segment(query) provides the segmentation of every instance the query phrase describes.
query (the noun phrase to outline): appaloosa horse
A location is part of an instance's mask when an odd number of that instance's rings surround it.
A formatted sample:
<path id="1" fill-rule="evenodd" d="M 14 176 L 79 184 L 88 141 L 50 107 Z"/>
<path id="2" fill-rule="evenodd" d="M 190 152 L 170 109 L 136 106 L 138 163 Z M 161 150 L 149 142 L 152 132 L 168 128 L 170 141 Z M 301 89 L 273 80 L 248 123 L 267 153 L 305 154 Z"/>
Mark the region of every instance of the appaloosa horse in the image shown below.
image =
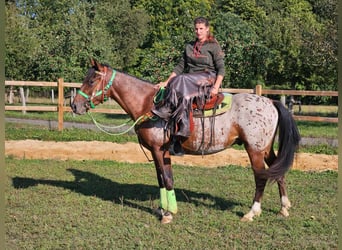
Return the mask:
<path id="1" fill-rule="evenodd" d="M 249 156 L 255 179 L 255 193 L 251 210 L 240 220 L 247 221 L 252 221 L 253 217 L 261 214 L 261 200 L 267 180 L 276 181 L 279 189 L 281 205 L 280 214 L 284 216 L 289 216 L 288 210 L 291 205 L 287 195 L 284 175 L 293 163 L 294 155 L 300 140 L 300 136 L 294 120 L 286 108 L 278 101 L 271 100 L 265 97 L 252 94 L 235 94 L 232 98 L 231 108 L 224 113 L 210 118 L 193 118 L 194 129 L 189 138 L 181 144 L 188 154 L 199 154 L 198 149 L 205 148 L 204 154 L 219 152 L 238 142 L 243 144 Z M 160 191 L 160 210 L 162 223 L 172 222 L 172 214 L 177 214 L 177 204 L 174 189 L 173 175 L 169 150 L 170 140 L 167 132 L 166 122 L 162 119 L 149 119 L 154 97 L 157 91 L 152 84 L 115 70 L 92 59 L 90 69 L 71 106 L 74 113 L 79 114 L 84 114 L 91 108 L 102 102 L 108 97 L 113 98 L 134 121 L 140 120 L 134 128 L 141 144 L 151 152 L 155 165 Z M 279 146 L 277 156 L 275 153 L 273 147 L 277 129 L 279 130 Z"/>

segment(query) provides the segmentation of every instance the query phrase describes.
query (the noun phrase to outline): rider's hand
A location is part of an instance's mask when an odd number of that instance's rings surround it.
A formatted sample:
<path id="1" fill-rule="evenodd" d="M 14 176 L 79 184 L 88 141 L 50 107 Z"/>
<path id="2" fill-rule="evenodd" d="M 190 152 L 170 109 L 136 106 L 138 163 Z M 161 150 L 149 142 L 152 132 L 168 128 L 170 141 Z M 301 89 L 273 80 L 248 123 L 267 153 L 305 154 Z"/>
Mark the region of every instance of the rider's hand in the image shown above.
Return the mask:
<path id="1" fill-rule="evenodd" d="M 165 82 L 161 82 L 155 85 L 156 90 L 157 89 L 159 89 L 164 87 L 168 84 Z"/>
<path id="2" fill-rule="evenodd" d="M 210 95 L 213 96 L 217 95 L 218 93 L 218 89 L 215 85 L 213 86 L 212 87 L 210 91 Z"/>

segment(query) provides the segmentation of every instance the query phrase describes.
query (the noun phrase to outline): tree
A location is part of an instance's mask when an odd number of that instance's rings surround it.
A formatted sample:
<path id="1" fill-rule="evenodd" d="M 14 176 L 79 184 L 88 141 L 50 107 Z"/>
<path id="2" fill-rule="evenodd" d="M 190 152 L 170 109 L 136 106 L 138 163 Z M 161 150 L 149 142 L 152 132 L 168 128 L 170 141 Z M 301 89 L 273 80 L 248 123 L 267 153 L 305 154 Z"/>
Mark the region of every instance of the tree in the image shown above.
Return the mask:
<path id="1" fill-rule="evenodd" d="M 9 66 L 16 65 L 17 68 L 28 64 L 26 72 L 21 75 L 25 80 L 50 80 L 54 81 L 59 77 L 63 77 L 67 81 L 82 81 L 86 70 L 89 64 L 89 57 L 94 57 L 107 62 L 114 67 L 121 69 L 127 67 L 134 62 L 135 51 L 139 45 L 147 30 L 148 17 L 143 10 L 131 7 L 127 1 L 121 0 L 115 2 L 107 1 L 87 1 L 66 0 L 56 1 L 38 1 L 34 0 L 28 1 L 18 0 L 15 5 L 8 3 L 6 9 L 8 15 L 6 29 L 7 34 L 6 45 L 8 64 L 6 64 L 6 76 L 12 76 L 18 80 L 18 77 Z M 12 32 L 16 30 L 29 35 L 22 46 L 26 52 L 25 63 L 21 59 L 20 53 L 11 56 L 10 52 L 22 49 L 10 40 L 16 37 Z M 15 21 L 18 17 L 23 20 L 23 25 L 19 25 L 18 21 Z M 28 39 L 34 46 L 26 47 Z M 20 26 L 27 27 L 24 31 Z"/>
<path id="2" fill-rule="evenodd" d="M 221 12 L 217 14 L 217 18 L 215 24 L 215 31 L 216 37 L 221 44 L 223 49 L 225 52 L 225 56 L 226 76 L 223 85 L 224 87 L 249 88 L 254 88 L 256 84 L 261 84 L 264 82 L 269 58 L 269 52 L 268 48 L 264 46 L 262 42 L 252 27 L 252 26 L 235 14 L 229 13 L 223 13 Z"/>
<path id="3" fill-rule="evenodd" d="M 268 68 L 268 81 L 292 89 L 310 89 L 314 90 L 327 89 L 332 89 L 331 82 L 337 80 L 335 76 L 336 71 L 334 70 L 337 61 L 334 62 L 334 56 L 330 57 L 329 55 L 337 55 L 335 49 L 328 48 L 327 44 L 328 37 L 324 23 L 318 21 L 312 10 L 312 6 L 306 1 L 296 1 L 289 0 L 278 2 L 273 6 L 273 10 L 267 17 L 264 28 L 263 37 L 268 47 L 271 48 L 275 58 Z M 331 59 L 326 60 L 327 56 Z M 327 74 L 323 71 L 330 72 Z"/>
<path id="4" fill-rule="evenodd" d="M 198 16 L 203 16 L 210 17 L 214 0 L 195 0 L 191 1 L 177 0 L 172 1 L 166 0 L 136 0 L 131 2 L 137 7 L 144 8 L 150 16 L 150 32 L 147 36 L 143 44 L 137 54 L 137 60 L 135 65 L 129 68 L 129 72 L 152 82 L 158 82 L 168 77 L 174 67 L 178 62 L 183 51 L 185 43 L 194 39 L 193 26 L 193 20 Z"/>
<path id="5" fill-rule="evenodd" d="M 39 40 L 32 31 L 29 26 L 29 20 L 27 16 L 21 14 L 17 8 L 15 3 L 8 1 L 6 7 L 6 15 L 5 38 L 5 64 L 6 72 L 5 74 L 7 79 L 30 79 L 30 72 L 32 67 L 31 60 L 39 51 Z"/>

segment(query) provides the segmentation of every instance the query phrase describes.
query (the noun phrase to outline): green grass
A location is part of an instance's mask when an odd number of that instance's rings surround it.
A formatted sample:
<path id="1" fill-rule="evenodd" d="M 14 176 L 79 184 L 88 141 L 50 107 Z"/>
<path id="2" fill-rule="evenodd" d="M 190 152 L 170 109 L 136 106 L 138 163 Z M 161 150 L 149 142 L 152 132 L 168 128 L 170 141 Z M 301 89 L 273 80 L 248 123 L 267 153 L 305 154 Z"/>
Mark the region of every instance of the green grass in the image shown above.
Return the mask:
<path id="1" fill-rule="evenodd" d="M 132 142 L 138 142 L 136 135 L 130 133 L 118 136 L 109 135 L 98 130 L 92 131 L 85 129 L 65 129 L 62 131 L 52 130 L 46 127 L 32 125 L 13 123 L 5 122 L 5 140 L 18 140 L 31 139 L 47 141 L 91 141 L 95 140 L 100 141 L 108 141 L 117 143 Z M 326 154 L 334 155 L 337 154 L 337 148 L 329 145 L 323 144 L 322 145 L 308 146 L 302 146 L 299 148 L 299 152 L 304 152 Z M 321 133 L 328 127 L 332 124 L 326 124 L 321 126 L 314 124 L 311 127 L 310 132 L 315 127 L 317 131 L 321 131 Z M 244 150 L 243 146 L 234 145 L 233 148 L 238 149 Z M 331 130 L 335 130 L 334 126 Z"/>
<path id="2" fill-rule="evenodd" d="M 298 121 L 296 123 L 298 127 L 300 133 L 302 137 L 310 137 L 317 138 L 321 137 L 326 138 L 332 138 L 337 139 L 338 137 L 338 124 L 336 123 L 318 122 Z"/>
<path id="3" fill-rule="evenodd" d="M 224 166 L 213 169 L 194 167 L 174 166 L 175 186 L 179 211 L 170 225 L 161 225 L 153 211 L 158 205 L 159 192 L 153 164 L 127 164 L 108 161 L 63 161 L 41 160 L 18 160 L 7 157 L 6 162 L 7 179 L 5 192 L 6 202 L 5 226 L 6 230 L 6 249 L 281 249 L 337 249 L 338 230 L 337 225 L 337 172 L 330 171 L 319 173 L 292 171 L 287 175 L 288 194 L 293 206 L 290 210 L 290 218 L 277 217 L 277 213 L 280 208 L 277 185 L 267 185 L 262 205 L 263 214 L 252 223 L 240 222 L 241 215 L 249 211 L 254 191 L 254 181 L 251 169 L 234 166 Z"/>
<path id="4" fill-rule="evenodd" d="M 315 122 L 297 121 L 297 124 L 302 137 L 318 137 L 333 138 L 337 139 L 338 125 L 337 123 Z M 337 117 L 337 106 L 304 105 L 302 107 L 302 113 L 299 115 L 305 115 L 328 116 Z M 57 112 L 27 112 L 25 115 L 20 112 L 16 111 L 6 111 L 5 114 L 6 117 L 20 118 L 37 119 L 49 120 L 58 121 L 58 116 Z M 113 114 L 91 113 L 94 117 L 99 123 L 115 125 L 122 124 L 130 119 L 126 114 Z M 93 123 L 90 117 L 86 115 L 74 115 L 71 113 L 64 113 L 64 121 L 74 122 Z M 112 104 L 106 103 L 98 105 L 101 108 L 114 108 L 119 109 L 118 105 L 113 101 Z"/>
<path id="5" fill-rule="evenodd" d="M 13 118 L 31 119 L 38 120 L 38 119 L 45 120 L 58 121 L 58 116 L 57 112 L 42 112 L 34 111 L 26 112 L 26 114 L 16 111 L 6 111 L 5 114 L 6 117 Z M 96 113 L 92 113 L 95 119 L 100 123 L 118 125 L 116 124 L 121 124 L 125 122 L 130 119 L 128 115 L 124 114 L 112 114 Z M 88 123 L 92 123 L 91 118 L 87 115 L 75 115 L 70 112 L 66 112 L 64 115 L 64 122 L 73 122 Z"/>
<path id="6" fill-rule="evenodd" d="M 29 125 L 25 124 L 11 123 L 5 122 L 5 140 L 21 140 L 30 139 L 48 141 L 94 141 L 92 140 L 101 141 L 108 141 L 117 143 L 134 142 L 138 142 L 136 134 L 126 134 L 118 136 L 109 135 L 98 130 L 95 131 L 87 129 L 76 129 L 78 128 L 64 129 L 63 131 L 53 130 L 43 126 Z"/>
<path id="7" fill-rule="evenodd" d="M 117 143 L 130 141 L 137 142 L 136 135 L 128 134 L 121 136 L 116 136 L 108 135 L 98 130 L 96 131 L 91 131 L 83 129 L 65 129 L 61 132 L 44 127 L 28 125 L 24 124 L 6 123 L 5 134 L 6 140 L 39 139 L 40 140 L 65 141 L 92 140 L 116 142 Z M 298 128 L 302 137 L 323 138 L 337 139 L 338 131 L 338 124 L 334 123 L 317 122 L 297 121 Z M 6 111 L 6 117 L 51 120 L 56 121 L 58 120 L 56 112 L 27 112 L 25 115 L 17 111 Z M 91 113 L 99 124 L 111 125 L 113 126 L 122 124 L 128 121 L 129 117 L 124 114 L 111 114 Z M 326 154 L 337 154 L 337 147 L 333 147 L 325 144 L 309 146 L 301 146 L 298 152 L 304 152 Z M 337 112 L 337 107 L 333 106 L 304 106 L 302 108 L 302 114 L 311 113 L 314 111 L 319 112 L 319 115 Z M 74 115 L 71 113 L 64 113 L 64 121 L 86 123 L 92 123 L 91 118 L 87 115 Z M 116 102 L 101 104 L 101 108 L 118 108 Z M 243 147 L 235 146 L 233 147 L 237 149 L 243 149 Z"/>

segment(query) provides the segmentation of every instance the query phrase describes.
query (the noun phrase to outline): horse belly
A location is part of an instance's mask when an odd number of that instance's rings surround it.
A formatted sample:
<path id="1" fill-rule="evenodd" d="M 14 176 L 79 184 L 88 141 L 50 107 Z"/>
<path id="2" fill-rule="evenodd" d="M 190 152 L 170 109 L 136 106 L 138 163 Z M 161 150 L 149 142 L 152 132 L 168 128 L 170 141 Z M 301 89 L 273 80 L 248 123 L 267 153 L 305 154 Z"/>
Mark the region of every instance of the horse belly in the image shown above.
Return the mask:
<path id="1" fill-rule="evenodd" d="M 211 154 L 216 153 L 225 149 L 229 147 L 233 143 L 235 139 L 230 139 L 230 133 L 232 125 L 229 112 L 210 118 L 194 118 L 194 129 L 190 136 L 182 145 L 186 152 L 190 154 Z"/>

